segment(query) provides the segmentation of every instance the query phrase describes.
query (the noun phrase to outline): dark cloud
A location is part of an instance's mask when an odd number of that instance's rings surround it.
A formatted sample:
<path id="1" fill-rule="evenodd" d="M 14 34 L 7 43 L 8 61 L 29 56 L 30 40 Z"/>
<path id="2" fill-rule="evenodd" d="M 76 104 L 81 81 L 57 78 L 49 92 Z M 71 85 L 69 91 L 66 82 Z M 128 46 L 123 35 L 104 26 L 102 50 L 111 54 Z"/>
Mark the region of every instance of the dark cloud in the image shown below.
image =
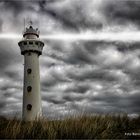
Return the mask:
<path id="1" fill-rule="evenodd" d="M 23 72 L 22 68 L 23 68 L 22 66 L 23 62 L 21 62 L 22 59 L 19 54 L 18 56 L 19 51 L 17 47 L 14 42 L 9 40 L 10 41 L 6 41 L 1 39 L 0 42 L 0 50 L 1 48 L 0 55 L 0 74 L 1 78 L 5 78 L 5 80 L 4 81 L 10 78 L 10 79 L 14 81 L 19 80 L 21 80 L 23 76 L 22 77 L 21 72 L 23 73 L 22 70 Z M 12 81 L 11 84 L 12 86 Z M 4 85 L 7 86 L 9 85 Z"/>
<path id="2" fill-rule="evenodd" d="M 68 102 L 78 101 L 82 101 L 84 99 L 83 96 L 79 95 L 78 96 L 76 95 L 75 97 L 75 94 L 71 93 L 73 95 L 64 95 L 63 98 L 65 100 Z"/>
<path id="3" fill-rule="evenodd" d="M 8 11 L 13 11 L 14 15 L 16 16 L 24 11 L 28 10 L 28 11 L 32 10 L 30 11 L 35 11 L 36 9 L 35 10 L 34 6 L 36 3 L 37 5 L 40 0 L 35 1 L 31 0 L 20 0 L 22 1 L 14 0 L 7 0 L 3 1 L 4 0 L 0 1 L 0 3 L 3 7 L 4 8 L 10 10 Z"/>
<path id="4" fill-rule="evenodd" d="M 19 13 L 17 12 L 21 12 L 23 10 L 24 6 L 23 1 L 5 1 L 5 8 L 10 8 L 15 11 L 13 12 L 17 14 Z"/>
<path id="5" fill-rule="evenodd" d="M 70 87 L 65 90 L 66 93 L 72 92 L 77 93 L 81 93 L 82 94 L 86 92 L 90 89 L 90 86 L 89 85 L 79 84 L 75 84 L 75 86 Z"/>
<path id="6" fill-rule="evenodd" d="M 48 5 L 48 1 L 45 2 L 45 1 L 40 2 L 41 9 L 41 12 L 44 12 L 49 15 L 54 19 L 58 21 L 63 25 L 65 29 L 69 28 L 74 31 L 79 31 L 85 28 L 86 29 L 90 28 L 95 29 L 102 29 L 102 23 L 96 20 L 90 19 L 87 17 L 86 12 L 84 9 L 85 5 L 86 7 L 86 3 L 84 0 L 82 4 L 82 2 L 78 0 L 79 1 L 73 1 L 73 0 L 70 2 L 69 0 L 68 4 L 72 7 L 65 7 L 61 8 L 61 9 L 54 6 L 46 6 Z M 57 2 L 58 4 L 58 1 L 54 1 L 52 2 Z M 60 3 L 61 5 L 61 0 Z"/>
<path id="7" fill-rule="evenodd" d="M 50 98 L 46 98 L 46 100 L 44 100 L 44 101 L 52 103 L 57 105 L 58 103 L 58 105 L 66 103 L 65 102 L 65 101 L 61 99 L 60 100 L 56 99 L 51 98 L 53 99 Z"/>
<path id="8" fill-rule="evenodd" d="M 0 104 L 0 111 L 3 111 L 5 109 L 6 105 L 5 99 L 4 101 L 1 101 Z"/>
<path id="9" fill-rule="evenodd" d="M 83 80 L 81 81 L 86 80 L 104 80 L 108 82 L 112 82 L 117 80 L 117 78 L 113 73 L 109 72 L 109 70 L 94 69 L 95 68 L 88 70 L 88 69 L 85 71 L 80 73 L 80 70 L 79 73 L 77 73 L 73 71 L 74 72 L 69 72 L 68 74 L 68 78 L 69 77 L 73 79 L 76 79 L 78 81 Z"/>
<path id="10" fill-rule="evenodd" d="M 48 56 L 64 62 L 66 63 L 73 64 L 88 64 L 88 63 L 90 64 L 94 62 L 94 61 L 90 55 L 91 54 L 87 54 L 90 52 L 86 50 L 86 46 L 83 45 L 83 43 L 78 42 L 76 43 L 71 43 L 67 44 L 70 45 L 65 47 L 67 48 L 65 48 L 61 46 L 66 45 L 62 43 L 62 45 L 60 42 L 61 47 L 59 47 L 57 42 L 57 44 L 50 44 L 53 46 L 51 46 L 53 50 L 50 52 L 48 51 L 46 55 L 48 55 Z M 93 42 L 92 47 L 93 45 L 96 49 L 96 45 L 95 47 Z M 93 53 L 92 54 L 93 56 Z"/>
<path id="11" fill-rule="evenodd" d="M 125 51 L 129 52 L 127 51 L 137 51 L 135 50 L 139 51 L 139 49 L 140 43 L 138 42 L 136 43 L 117 43 L 115 44 L 119 47 L 117 47 L 119 51 L 125 52 Z"/>
<path id="12" fill-rule="evenodd" d="M 10 50 L 7 50 L 4 48 L 1 48 L 0 55 L 0 61 L 1 59 L 0 67 L 2 68 L 9 64 L 9 61 L 14 57 L 11 57 L 15 55 L 13 54 L 12 53 Z M 5 47 L 5 45 L 3 46 Z M 8 54 L 8 55 L 7 56 L 7 54 Z"/>
<path id="13" fill-rule="evenodd" d="M 138 27 L 140 22 L 140 17 L 138 13 L 140 12 L 140 1 L 136 0 L 125 0 L 121 1 L 123 0 L 116 0 L 118 1 L 111 0 L 113 1 L 108 1 L 106 5 L 105 6 L 105 12 L 108 19 L 110 19 L 111 22 L 117 22 L 119 24 L 126 24 L 130 22 L 134 24 L 137 24 Z"/>

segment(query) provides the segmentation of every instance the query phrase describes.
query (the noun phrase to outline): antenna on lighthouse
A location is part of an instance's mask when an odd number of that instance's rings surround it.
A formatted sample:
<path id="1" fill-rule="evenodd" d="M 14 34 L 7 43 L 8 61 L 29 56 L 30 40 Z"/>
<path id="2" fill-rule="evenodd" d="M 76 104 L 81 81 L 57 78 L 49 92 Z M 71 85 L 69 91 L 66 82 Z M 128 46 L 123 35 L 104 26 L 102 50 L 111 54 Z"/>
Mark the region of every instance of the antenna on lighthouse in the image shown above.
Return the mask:
<path id="1" fill-rule="evenodd" d="M 24 19 L 24 32 L 25 30 L 25 17 Z"/>
<path id="2" fill-rule="evenodd" d="M 33 24 L 33 23 L 31 19 L 30 18 L 29 25 L 32 26 Z"/>

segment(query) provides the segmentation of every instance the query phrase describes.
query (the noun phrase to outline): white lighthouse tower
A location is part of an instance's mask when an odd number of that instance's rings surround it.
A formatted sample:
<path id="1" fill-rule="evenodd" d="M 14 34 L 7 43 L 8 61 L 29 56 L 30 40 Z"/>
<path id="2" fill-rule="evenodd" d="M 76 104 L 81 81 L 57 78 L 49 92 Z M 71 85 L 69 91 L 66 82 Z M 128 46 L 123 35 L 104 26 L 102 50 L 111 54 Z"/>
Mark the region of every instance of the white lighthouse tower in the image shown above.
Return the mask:
<path id="1" fill-rule="evenodd" d="M 24 55 L 24 78 L 23 97 L 23 103 L 22 116 L 23 120 L 28 121 L 30 121 L 38 119 L 42 116 L 42 107 L 41 103 L 40 84 L 40 80 L 39 61 L 39 57 L 42 53 L 43 48 L 44 44 L 39 38 L 39 33 L 38 29 L 33 29 L 32 24 L 28 27 L 30 28 L 26 28 L 23 34 L 23 38 L 18 44 L 21 50 L 21 54 Z"/>

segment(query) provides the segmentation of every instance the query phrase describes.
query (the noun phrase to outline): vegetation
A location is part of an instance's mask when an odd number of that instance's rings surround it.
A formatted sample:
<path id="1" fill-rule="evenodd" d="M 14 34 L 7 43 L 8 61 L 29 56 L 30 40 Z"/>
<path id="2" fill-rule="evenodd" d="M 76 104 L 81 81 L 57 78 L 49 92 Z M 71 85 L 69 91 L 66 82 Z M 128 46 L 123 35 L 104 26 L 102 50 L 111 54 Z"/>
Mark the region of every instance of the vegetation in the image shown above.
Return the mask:
<path id="1" fill-rule="evenodd" d="M 63 120 L 49 120 L 43 119 L 39 121 L 27 122 L 21 121 L 15 118 L 15 119 L 10 120 L 3 117 L 0 117 L 0 138 L 4 138 L 9 139 L 9 138 L 14 139 L 18 138 L 23 139 L 42 139 L 93 139 L 123 139 L 140 138 L 140 117 L 136 118 L 130 118 L 124 115 L 124 116 L 119 115 L 119 116 L 104 115 L 102 116 L 97 115 L 95 116 L 86 116 L 67 118 Z"/>

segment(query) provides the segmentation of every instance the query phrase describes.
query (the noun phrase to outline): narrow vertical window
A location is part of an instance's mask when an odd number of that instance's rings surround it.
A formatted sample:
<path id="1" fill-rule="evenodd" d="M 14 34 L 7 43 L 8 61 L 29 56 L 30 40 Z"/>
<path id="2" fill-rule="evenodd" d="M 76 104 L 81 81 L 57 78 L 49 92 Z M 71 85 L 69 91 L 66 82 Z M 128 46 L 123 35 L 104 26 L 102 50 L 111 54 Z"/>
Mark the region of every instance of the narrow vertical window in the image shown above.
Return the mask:
<path id="1" fill-rule="evenodd" d="M 27 110 L 31 111 L 32 107 L 32 105 L 30 104 L 27 105 Z"/>
<path id="2" fill-rule="evenodd" d="M 28 56 L 32 55 L 31 54 L 31 52 L 28 52 Z"/>
<path id="3" fill-rule="evenodd" d="M 32 70 L 31 69 L 27 69 L 27 73 L 30 74 L 31 74 Z"/>
<path id="4" fill-rule="evenodd" d="M 29 42 L 29 45 L 33 45 L 33 42 Z"/>
<path id="5" fill-rule="evenodd" d="M 36 45 L 38 45 L 38 42 L 35 42 Z"/>
<path id="6" fill-rule="evenodd" d="M 27 89 L 28 92 L 31 92 L 32 88 L 31 86 L 28 86 Z"/>
<path id="7" fill-rule="evenodd" d="M 24 45 L 27 45 L 27 42 L 24 42 Z"/>

